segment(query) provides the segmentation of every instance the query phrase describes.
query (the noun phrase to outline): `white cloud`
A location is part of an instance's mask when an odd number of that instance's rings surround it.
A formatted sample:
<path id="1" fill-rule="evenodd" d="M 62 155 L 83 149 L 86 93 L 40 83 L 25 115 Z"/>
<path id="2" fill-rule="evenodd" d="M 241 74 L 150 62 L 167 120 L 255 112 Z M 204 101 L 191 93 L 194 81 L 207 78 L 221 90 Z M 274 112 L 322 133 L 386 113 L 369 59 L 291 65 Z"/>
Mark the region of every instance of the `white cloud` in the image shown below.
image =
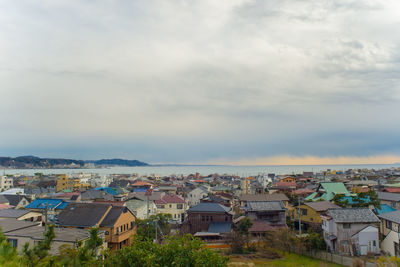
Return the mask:
<path id="1" fill-rule="evenodd" d="M 400 127 L 392 121 L 398 120 L 400 56 L 398 52 L 400 37 L 394 33 L 399 26 L 398 1 L 280 1 L 233 0 L 227 1 L 95 1 L 30 1 L 4 2 L 0 4 L 0 92 L 2 100 L 0 107 L 0 124 L 8 129 L 0 132 L 0 146 L 5 151 L 12 151 L 13 146 L 40 144 L 41 148 L 46 147 L 47 140 L 55 140 L 48 147 L 55 148 L 67 139 L 72 144 L 92 143 L 94 135 L 100 151 L 105 140 L 123 140 L 128 143 L 141 142 L 152 148 L 161 138 L 171 146 L 161 146 L 159 153 L 170 152 L 176 160 L 187 160 L 179 155 L 184 150 L 176 148 L 179 141 L 187 143 L 186 148 L 198 149 L 198 145 L 210 143 L 210 147 L 196 156 L 196 160 L 218 157 L 242 158 L 238 154 L 265 156 L 296 153 L 299 140 L 308 140 L 309 135 L 318 136 L 319 147 L 314 147 L 311 153 L 320 155 L 325 153 L 324 149 L 338 143 L 329 134 L 371 133 L 365 143 L 367 153 L 344 138 L 349 146 L 341 150 L 343 154 L 382 153 L 398 153 L 397 143 L 386 135 L 389 133 L 400 133 Z M 374 146 L 374 135 L 388 140 L 381 148 Z M 264 147 L 272 143 L 288 143 L 266 152 Z M 229 144 L 237 149 L 232 151 L 222 150 Z M 253 149 L 251 143 L 265 144 Z M 169 161 L 161 157 L 155 161 Z M 94 156 L 97 150 L 90 148 Z"/>

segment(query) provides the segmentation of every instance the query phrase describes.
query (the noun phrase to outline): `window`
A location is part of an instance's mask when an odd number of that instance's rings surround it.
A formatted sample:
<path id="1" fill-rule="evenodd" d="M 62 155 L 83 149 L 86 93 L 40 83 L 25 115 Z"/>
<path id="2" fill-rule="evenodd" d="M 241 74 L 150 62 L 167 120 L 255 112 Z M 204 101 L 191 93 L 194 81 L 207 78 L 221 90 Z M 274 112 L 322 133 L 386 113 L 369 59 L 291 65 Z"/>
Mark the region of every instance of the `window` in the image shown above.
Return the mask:
<path id="1" fill-rule="evenodd" d="M 109 232 L 107 231 L 105 231 L 105 235 L 109 235 Z"/>
<path id="2" fill-rule="evenodd" d="M 228 221 L 228 217 L 226 215 L 225 217 L 225 221 L 227 222 Z"/>
<path id="3" fill-rule="evenodd" d="M 117 226 L 116 231 L 117 236 L 119 233 L 119 228 Z"/>
<path id="4" fill-rule="evenodd" d="M 213 216 L 210 216 L 210 221 L 213 221 Z"/>
<path id="5" fill-rule="evenodd" d="M 206 216 L 206 221 L 209 221 L 209 216 Z"/>
<path id="6" fill-rule="evenodd" d="M 123 226 L 123 231 L 126 231 L 126 225 Z"/>
<path id="7" fill-rule="evenodd" d="M 169 208 L 172 208 L 172 205 L 169 205 Z"/>
<path id="8" fill-rule="evenodd" d="M 376 244 L 376 240 L 373 240 L 373 245 L 375 248 Z"/>
<path id="9" fill-rule="evenodd" d="M 387 220 L 386 221 L 386 228 L 392 230 L 392 222 Z"/>
<path id="10" fill-rule="evenodd" d="M 8 242 L 11 243 L 14 248 L 16 248 L 18 244 L 18 240 L 16 239 L 7 239 Z"/>
<path id="11" fill-rule="evenodd" d="M 301 215 L 307 215 L 307 209 L 301 209 Z"/>
<path id="12" fill-rule="evenodd" d="M 205 216 L 202 216 L 202 220 L 204 223 L 205 219 Z"/>
<path id="13" fill-rule="evenodd" d="M 177 209 L 183 209 L 183 204 L 177 204 Z"/>
<path id="14" fill-rule="evenodd" d="M 351 224 L 349 223 L 344 223 L 343 225 L 343 229 L 350 229 L 351 228 Z"/>

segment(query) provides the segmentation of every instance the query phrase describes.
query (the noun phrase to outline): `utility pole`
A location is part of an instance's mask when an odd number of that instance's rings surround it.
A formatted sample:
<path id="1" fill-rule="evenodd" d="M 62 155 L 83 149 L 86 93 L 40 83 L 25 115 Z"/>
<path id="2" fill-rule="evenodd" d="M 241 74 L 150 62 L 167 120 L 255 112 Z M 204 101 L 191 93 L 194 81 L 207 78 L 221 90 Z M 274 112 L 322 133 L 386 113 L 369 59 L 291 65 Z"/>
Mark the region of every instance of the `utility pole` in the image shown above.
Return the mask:
<path id="1" fill-rule="evenodd" d="M 48 217 L 48 203 L 46 203 L 45 210 L 45 229 L 47 232 Z"/>
<path id="2" fill-rule="evenodd" d="M 299 221 L 299 234 L 301 237 L 301 214 L 300 203 L 301 205 L 300 199 L 300 195 L 298 198 L 298 204 L 299 208 L 298 206 Z"/>
<path id="3" fill-rule="evenodd" d="M 158 223 L 157 225 L 157 220 L 155 220 L 155 225 L 154 223 L 155 227 L 155 240 L 156 244 L 158 240 L 157 237 L 157 229 Z"/>

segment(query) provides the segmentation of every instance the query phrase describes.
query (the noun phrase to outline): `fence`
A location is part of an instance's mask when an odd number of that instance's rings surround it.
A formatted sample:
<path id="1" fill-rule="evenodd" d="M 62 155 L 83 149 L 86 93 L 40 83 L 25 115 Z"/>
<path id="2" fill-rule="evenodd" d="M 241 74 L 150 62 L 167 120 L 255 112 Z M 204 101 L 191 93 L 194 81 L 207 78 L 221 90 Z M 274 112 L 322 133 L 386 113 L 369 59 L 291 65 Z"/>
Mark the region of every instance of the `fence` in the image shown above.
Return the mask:
<path id="1" fill-rule="evenodd" d="M 353 259 L 356 257 L 352 257 L 335 254 L 330 253 L 322 251 L 311 251 L 313 252 L 305 251 L 300 251 L 297 249 L 293 249 L 295 250 L 291 250 L 291 252 L 304 255 L 310 257 L 321 260 L 338 264 L 346 266 L 353 266 Z M 363 262 L 365 267 L 377 267 L 376 263 L 370 262 L 363 259 L 361 259 Z"/>

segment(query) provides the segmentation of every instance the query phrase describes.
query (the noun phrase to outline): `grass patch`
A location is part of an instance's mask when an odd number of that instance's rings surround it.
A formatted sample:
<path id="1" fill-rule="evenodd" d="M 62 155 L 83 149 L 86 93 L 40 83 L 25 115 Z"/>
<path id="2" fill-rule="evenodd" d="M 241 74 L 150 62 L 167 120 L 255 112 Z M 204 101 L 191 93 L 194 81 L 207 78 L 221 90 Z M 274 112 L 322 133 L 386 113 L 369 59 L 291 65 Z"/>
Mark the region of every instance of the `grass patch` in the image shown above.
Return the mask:
<path id="1" fill-rule="evenodd" d="M 309 267 L 341 267 L 341 265 L 330 263 L 315 259 L 309 257 L 291 253 L 284 253 L 281 258 L 277 259 L 268 259 L 260 257 L 233 256 L 231 258 L 229 265 L 229 267 L 244 266 L 254 267 L 257 266 L 285 267 L 290 267 L 295 266 L 302 267 L 300 266 Z"/>

